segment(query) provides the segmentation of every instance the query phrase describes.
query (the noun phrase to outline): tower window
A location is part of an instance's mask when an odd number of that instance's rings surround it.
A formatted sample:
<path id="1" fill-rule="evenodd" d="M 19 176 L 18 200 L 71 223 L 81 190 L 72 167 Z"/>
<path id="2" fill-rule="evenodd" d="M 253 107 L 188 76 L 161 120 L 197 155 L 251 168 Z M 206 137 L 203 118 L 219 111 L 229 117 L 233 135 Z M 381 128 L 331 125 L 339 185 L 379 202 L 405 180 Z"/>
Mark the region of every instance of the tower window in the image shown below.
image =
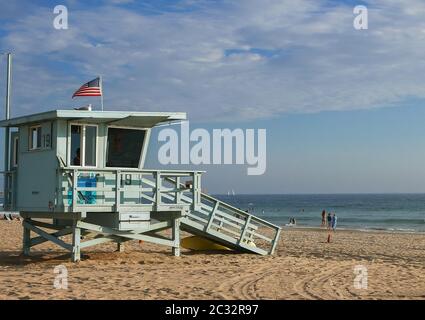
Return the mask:
<path id="1" fill-rule="evenodd" d="M 29 149 L 32 150 L 36 150 L 41 148 L 41 126 L 37 125 L 39 126 L 34 126 L 30 127 L 29 136 Z"/>
<path id="2" fill-rule="evenodd" d="M 97 164 L 97 126 L 93 125 L 80 125 L 72 124 L 70 130 L 71 143 L 70 146 L 70 166 L 80 166 L 95 167 Z"/>
<path id="3" fill-rule="evenodd" d="M 146 130 L 121 128 L 109 127 L 108 130 L 107 143 L 106 166 L 109 167 L 138 168 L 139 166 L 142 149 L 145 137 Z"/>

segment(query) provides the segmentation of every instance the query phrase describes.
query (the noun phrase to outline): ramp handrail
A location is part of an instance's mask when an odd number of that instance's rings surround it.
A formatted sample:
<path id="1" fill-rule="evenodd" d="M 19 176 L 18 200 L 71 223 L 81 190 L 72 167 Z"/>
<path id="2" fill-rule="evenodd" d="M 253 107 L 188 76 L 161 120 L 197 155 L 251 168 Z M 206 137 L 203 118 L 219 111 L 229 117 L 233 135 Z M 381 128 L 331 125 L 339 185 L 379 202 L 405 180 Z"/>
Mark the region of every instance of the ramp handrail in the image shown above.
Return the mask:
<path id="1" fill-rule="evenodd" d="M 237 244 L 243 246 L 249 245 L 251 243 L 255 243 L 255 238 L 258 238 L 265 242 L 269 243 L 267 254 L 273 254 L 277 245 L 281 231 L 281 227 L 273 224 L 263 219 L 237 208 L 211 196 L 207 194 L 200 192 L 201 199 L 199 208 L 196 212 L 203 213 L 205 217 L 200 217 L 194 214 L 194 212 L 188 214 L 188 218 L 195 220 L 203 225 L 206 232 L 210 231 L 213 226 L 218 227 L 217 232 L 224 231 L 233 235 L 233 237 L 237 239 Z M 267 233 L 266 228 L 275 233 L 270 238 L 263 233 Z M 212 203 L 209 205 L 201 202 L 205 200 Z M 232 230 L 226 229 L 226 225 L 232 228 Z M 183 195 L 183 200 L 190 201 L 190 199 L 186 199 Z M 228 210 L 230 212 L 225 212 L 223 208 Z"/>

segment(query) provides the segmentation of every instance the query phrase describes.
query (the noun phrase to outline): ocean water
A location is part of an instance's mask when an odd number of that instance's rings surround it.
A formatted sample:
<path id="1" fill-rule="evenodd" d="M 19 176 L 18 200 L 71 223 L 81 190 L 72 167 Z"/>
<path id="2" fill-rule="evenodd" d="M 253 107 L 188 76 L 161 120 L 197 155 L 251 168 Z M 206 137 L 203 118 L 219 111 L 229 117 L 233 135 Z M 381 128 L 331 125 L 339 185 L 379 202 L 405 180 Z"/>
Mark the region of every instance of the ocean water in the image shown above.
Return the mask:
<path id="1" fill-rule="evenodd" d="M 291 217 L 295 218 L 298 226 L 316 227 L 321 225 L 321 214 L 322 210 L 334 212 L 338 215 L 338 228 L 366 230 L 381 230 L 415 232 L 425 232 L 425 194 L 330 194 L 314 195 L 215 195 L 213 196 L 236 207 L 245 210 L 259 217 L 276 224 L 281 225 L 288 223 Z M 0 203 L 4 200 L 0 197 Z"/>
<path id="2" fill-rule="evenodd" d="M 425 232 L 425 194 L 332 194 L 317 195 L 214 195 L 219 199 L 241 209 L 246 210 L 255 215 L 276 224 L 281 225 L 288 223 L 291 216 L 295 218 L 298 226 L 307 226 L 312 227 L 321 225 L 321 210 L 336 212 L 338 219 L 338 228 L 342 228 L 366 230 L 380 230 Z"/>

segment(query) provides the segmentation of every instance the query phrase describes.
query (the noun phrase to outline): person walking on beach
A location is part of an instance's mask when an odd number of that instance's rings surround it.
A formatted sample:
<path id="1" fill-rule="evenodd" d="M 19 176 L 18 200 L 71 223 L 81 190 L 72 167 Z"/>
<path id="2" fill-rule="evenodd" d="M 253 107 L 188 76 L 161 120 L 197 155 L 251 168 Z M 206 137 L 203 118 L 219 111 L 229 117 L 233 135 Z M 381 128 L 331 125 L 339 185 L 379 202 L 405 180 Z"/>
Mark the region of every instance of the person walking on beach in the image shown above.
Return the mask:
<path id="1" fill-rule="evenodd" d="M 333 231 L 335 232 L 336 231 L 337 221 L 337 217 L 335 213 L 332 216 L 331 222 Z"/>
<path id="2" fill-rule="evenodd" d="M 327 229 L 330 230 L 332 225 L 332 217 L 330 212 L 328 212 L 327 217 Z"/>
<path id="3" fill-rule="evenodd" d="M 321 225 L 323 228 L 326 224 L 326 211 L 324 210 L 322 210 L 322 220 Z"/>

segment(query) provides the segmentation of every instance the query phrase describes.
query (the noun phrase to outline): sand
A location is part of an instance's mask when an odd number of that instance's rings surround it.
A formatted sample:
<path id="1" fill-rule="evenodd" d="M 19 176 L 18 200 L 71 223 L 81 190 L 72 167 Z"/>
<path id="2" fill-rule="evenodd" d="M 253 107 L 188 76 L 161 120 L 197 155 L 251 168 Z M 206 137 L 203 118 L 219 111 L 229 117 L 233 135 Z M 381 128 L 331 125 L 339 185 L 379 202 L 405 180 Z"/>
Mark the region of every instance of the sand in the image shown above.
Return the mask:
<path id="1" fill-rule="evenodd" d="M 90 248 L 83 252 L 83 260 L 78 263 L 71 263 L 67 252 L 51 243 L 34 247 L 29 258 L 20 256 L 22 227 L 19 221 L 0 221 L 0 299 L 425 299 L 425 234 L 413 234 L 349 231 L 337 231 L 331 244 L 326 243 L 327 232 L 319 229 L 284 229 L 275 256 L 261 256 L 249 254 L 217 252 L 193 252 L 183 249 L 181 258 L 172 256 L 170 248 L 134 241 L 126 244 L 126 252 L 115 252 L 116 244 L 106 244 Z M 68 288 L 56 289 L 54 285 L 55 277 L 54 268 L 59 265 L 65 266 L 68 273 Z M 359 270 L 367 273 L 367 289 L 365 284 L 355 273 L 355 267 Z"/>

